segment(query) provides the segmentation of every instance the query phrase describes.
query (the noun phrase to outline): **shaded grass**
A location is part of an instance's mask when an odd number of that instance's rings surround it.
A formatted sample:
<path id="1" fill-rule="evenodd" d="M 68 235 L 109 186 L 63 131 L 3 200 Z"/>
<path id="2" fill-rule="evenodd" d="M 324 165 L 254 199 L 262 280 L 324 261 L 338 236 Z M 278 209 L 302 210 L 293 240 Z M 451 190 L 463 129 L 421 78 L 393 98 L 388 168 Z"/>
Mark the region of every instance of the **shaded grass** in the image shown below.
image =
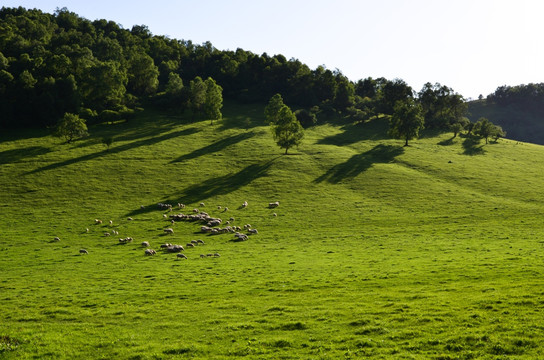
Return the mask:
<path id="1" fill-rule="evenodd" d="M 479 156 L 466 156 L 462 139 L 442 146 L 452 135 L 441 134 L 416 141 L 408 148 L 384 135 L 385 128 L 373 128 L 365 135 L 345 126 L 322 125 L 306 130 L 306 139 L 296 156 L 282 156 L 253 106 L 231 105 L 234 124 L 229 118 L 211 126 L 207 121 L 191 122 L 151 112 L 139 115 L 132 123 L 111 125 L 120 132 L 109 153 L 96 141 L 113 128 L 99 125 L 84 142 L 68 145 L 46 136 L 13 138 L 0 143 L 0 153 L 9 155 L 0 165 L 0 249 L 3 257 L 0 263 L 0 323 L 1 347 L 17 343 L 0 354 L 5 359 L 36 358 L 82 359 L 87 358 L 151 359 L 156 358 L 258 359 L 301 358 L 538 358 L 543 351 L 541 264 L 544 253 L 544 235 L 541 230 L 544 172 L 541 147 L 502 140 L 492 146 L 473 144 L 486 150 Z M 199 234 L 200 223 L 169 222 L 170 212 L 158 209 L 156 202 L 187 203 L 186 213 L 197 207 L 224 220 L 232 216 L 234 225 L 250 224 L 260 232 L 244 242 L 231 242 L 232 236 Z M 204 239 L 206 244 L 185 250 L 187 261 L 158 249 L 163 242 L 184 244 L 195 239 Z M 146 240 L 159 251 L 155 257 L 145 257 L 140 242 Z M 154 119 L 139 137 L 140 119 Z M 118 237 L 132 236 L 135 242 L 118 246 Z M 37 149 L 35 156 L 24 156 L 17 149 Z M 220 252 L 220 258 L 200 258 L 200 254 Z M 279 208 L 267 209 L 270 201 L 281 201 Z M 244 130 L 245 118 L 251 118 L 251 131 Z M 163 235 L 166 227 L 174 228 L 174 235 Z M 88 249 L 89 255 L 79 256 L 79 248 Z M 103 236 L 115 229 L 120 236 Z M 249 207 L 239 207 L 247 199 Z"/>

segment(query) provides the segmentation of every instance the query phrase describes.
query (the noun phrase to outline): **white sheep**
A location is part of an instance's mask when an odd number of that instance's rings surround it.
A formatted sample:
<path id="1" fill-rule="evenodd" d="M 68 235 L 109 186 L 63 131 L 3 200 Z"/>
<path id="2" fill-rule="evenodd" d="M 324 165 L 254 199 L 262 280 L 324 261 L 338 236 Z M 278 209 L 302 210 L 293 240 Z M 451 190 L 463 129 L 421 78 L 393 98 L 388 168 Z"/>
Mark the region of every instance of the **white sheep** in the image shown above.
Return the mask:
<path id="1" fill-rule="evenodd" d="M 242 208 L 246 208 L 248 206 L 248 202 L 246 201 L 245 200 L 242 204 Z"/>
<path id="2" fill-rule="evenodd" d="M 275 208 L 279 206 L 279 201 L 277 201 L 275 202 L 269 203 L 268 206 L 270 208 Z"/>
<path id="3" fill-rule="evenodd" d="M 178 253 L 177 256 L 179 258 L 188 259 L 187 256 L 182 253 Z"/>
<path id="4" fill-rule="evenodd" d="M 144 247 L 149 247 L 150 245 L 148 241 L 144 241 L 140 244 Z"/>
<path id="5" fill-rule="evenodd" d="M 173 234 L 174 232 L 175 231 L 171 228 L 168 228 L 164 229 L 164 232 L 167 234 Z"/>
<path id="6" fill-rule="evenodd" d="M 55 237 L 54 240 L 55 241 L 60 241 L 60 238 L 59 237 Z"/>
<path id="7" fill-rule="evenodd" d="M 145 251 L 145 255 L 152 256 L 150 255 L 155 255 L 156 253 L 156 251 L 152 249 L 146 249 Z"/>

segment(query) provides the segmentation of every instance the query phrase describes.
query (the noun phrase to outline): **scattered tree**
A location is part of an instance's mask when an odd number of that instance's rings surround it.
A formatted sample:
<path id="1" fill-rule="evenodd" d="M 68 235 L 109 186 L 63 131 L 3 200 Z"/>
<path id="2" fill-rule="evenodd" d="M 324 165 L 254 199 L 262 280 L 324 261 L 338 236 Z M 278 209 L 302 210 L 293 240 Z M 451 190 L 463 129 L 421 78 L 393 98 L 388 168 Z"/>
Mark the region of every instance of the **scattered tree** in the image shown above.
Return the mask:
<path id="1" fill-rule="evenodd" d="M 102 144 L 104 144 L 107 148 L 108 152 L 110 148 L 110 147 L 113 143 L 114 139 L 112 136 L 106 136 L 108 137 L 103 137 L 101 140 Z"/>
<path id="2" fill-rule="evenodd" d="M 487 145 L 488 143 L 488 138 L 494 134 L 495 132 L 495 125 L 485 117 L 481 117 L 475 124 L 473 129 L 473 133 L 478 136 L 485 138 L 485 141 Z"/>
<path id="3" fill-rule="evenodd" d="M 422 115 L 422 110 L 420 105 L 410 99 L 403 101 L 398 101 L 394 108 L 393 114 L 390 119 L 390 127 L 389 132 L 390 136 L 400 139 L 405 139 L 405 146 L 408 146 L 408 141 L 418 137 L 419 135 L 419 131 L 424 128 L 424 119 Z"/>
<path id="4" fill-rule="evenodd" d="M 278 119 L 279 112 L 285 104 L 284 104 L 282 96 L 279 94 L 275 94 L 269 101 L 269 102 L 265 108 L 264 112 L 266 121 L 270 124 L 276 124 L 276 123 Z"/>
<path id="5" fill-rule="evenodd" d="M 221 108 L 223 107 L 222 87 L 215 82 L 210 76 L 204 82 L 206 87 L 205 100 L 203 107 L 205 115 L 210 119 L 213 125 L 213 120 L 218 120 L 222 118 Z"/>
<path id="6" fill-rule="evenodd" d="M 283 105 L 281 109 L 279 110 L 276 122 L 272 124 L 273 128 L 272 129 L 274 138 L 278 146 L 285 149 L 285 154 L 287 154 L 289 148 L 300 145 L 304 135 L 304 130 L 291 110 L 287 105 Z"/>
<path id="7" fill-rule="evenodd" d="M 56 128 L 55 135 L 58 137 L 63 137 L 69 143 L 74 139 L 86 136 L 88 135 L 88 130 L 84 119 L 81 119 L 78 115 L 69 113 L 65 113 L 63 117 L 59 121 Z"/>
<path id="8" fill-rule="evenodd" d="M 201 114 L 203 111 L 204 105 L 206 101 L 206 85 L 200 76 L 196 76 L 190 83 L 190 106 L 193 113 L 193 118 L 197 114 Z"/>

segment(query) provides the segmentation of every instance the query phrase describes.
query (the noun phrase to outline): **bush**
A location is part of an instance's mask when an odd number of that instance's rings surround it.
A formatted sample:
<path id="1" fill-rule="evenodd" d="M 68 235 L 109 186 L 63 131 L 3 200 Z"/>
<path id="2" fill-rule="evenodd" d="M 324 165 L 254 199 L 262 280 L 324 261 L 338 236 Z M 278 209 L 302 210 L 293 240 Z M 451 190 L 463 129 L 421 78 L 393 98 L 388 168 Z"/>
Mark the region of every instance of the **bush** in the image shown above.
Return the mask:
<path id="1" fill-rule="evenodd" d="M 316 115 L 312 113 L 305 109 L 300 109 L 295 111 L 295 115 L 298 121 L 299 121 L 303 128 L 307 128 L 316 124 L 317 120 Z"/>

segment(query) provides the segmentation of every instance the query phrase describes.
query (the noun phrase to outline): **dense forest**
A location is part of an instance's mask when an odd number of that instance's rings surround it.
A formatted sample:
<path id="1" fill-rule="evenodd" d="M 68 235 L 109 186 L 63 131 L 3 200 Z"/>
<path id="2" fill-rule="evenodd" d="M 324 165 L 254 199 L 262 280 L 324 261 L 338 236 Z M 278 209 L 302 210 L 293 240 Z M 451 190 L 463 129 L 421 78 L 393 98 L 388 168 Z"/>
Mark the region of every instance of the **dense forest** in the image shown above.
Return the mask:
<path id="1" fill-rule="evenodd" d="M 482 96 L 477 100 L 469 103 L 469 116 L 472 120 L 481 117 L 485 117 L 507 130 L 510 138 L 522 141 L 540 144 L 544 144 L 544 83 L 531 83 L 527 84 L 514 86 L 499 86 L 494 93 L 490 94 L 485 98 Z"/>
<path id="2" fill-rule="evenodd" d="M 367 78 L 353 82 L 340 72 L 320 66 L 313 70 L 296 59 L 287 59 L 281 55 L 256 54 L 242 49 L 230 50 L 218 50 L 208 42 L 199 45 L 187 40 L 179 40 L 152 34 L 146 25 L 135 25 L 129 30 L 112 21 L 102 20 L 90 21 L 64 8 L 50 14 L 34 9 L 2 7 L 0 14 L 0 127 L 53 126 L 67 113 L 76 114 L 90 124 L 124 117 L 129 118 L 136 108 L 151 106 L 205 113 L 198 105 L 195 93 L 206 82 L 218 85 L 224 98 L 244 102 L 266 102 L 275 94 L 280 93 L 287 104 L 298 109 L 297 115 L 303 126 L 309 126 L 319 119 L 340 118 L 355 122 L 367 120 L 382 114 L 393 115 L 397 101 L 409 101 L 417 105 L 424 120 L 425 128 L 448 129 L 467 126 L 467 104 L 463 97 L 447 86 L 427 83 L 418 93 L 401 79 Z M 329 117 L 329 113 L 342 116 Z"/>

